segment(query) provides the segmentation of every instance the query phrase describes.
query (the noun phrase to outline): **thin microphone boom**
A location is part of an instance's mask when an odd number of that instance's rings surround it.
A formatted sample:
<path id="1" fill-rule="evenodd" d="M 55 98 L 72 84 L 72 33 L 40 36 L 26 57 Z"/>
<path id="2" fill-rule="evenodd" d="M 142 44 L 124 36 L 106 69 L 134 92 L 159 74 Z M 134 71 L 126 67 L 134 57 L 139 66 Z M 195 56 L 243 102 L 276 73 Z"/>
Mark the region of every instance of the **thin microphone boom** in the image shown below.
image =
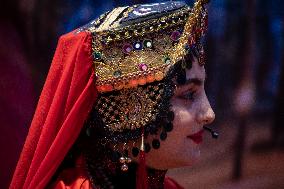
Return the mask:
<path id="1" fill-rule="evenodd" d="M 212 137 L 212 138 L 217 139 L 219 135 L 216 131 L 214 131 L 210 128 L 206 126 L 203 126 L 203 128 L 211 133 Z"/>

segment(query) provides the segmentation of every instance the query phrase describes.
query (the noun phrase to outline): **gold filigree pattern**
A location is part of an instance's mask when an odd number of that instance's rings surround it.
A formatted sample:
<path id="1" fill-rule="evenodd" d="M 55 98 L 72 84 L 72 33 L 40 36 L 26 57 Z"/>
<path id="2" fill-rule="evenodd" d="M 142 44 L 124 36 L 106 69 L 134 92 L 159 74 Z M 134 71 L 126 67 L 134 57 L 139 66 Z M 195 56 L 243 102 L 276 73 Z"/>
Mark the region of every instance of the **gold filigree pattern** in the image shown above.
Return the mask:
<path id="1" fill-rule="evenodd" d="M 107 128 L 111 131 L 122 131 L 125 129 L 136 129 L 149 123 L 155 119 L 157 113 L 157 104 L 159 104 L 161 100 L 161 95 L 163 92 L 163 85 L 164 84 L 160 83 L 156 85 L 148 85 L 146 88 L 141 86 L 136 88 L 119 90 L 117 94 L 106 95 L 102 95 L 99 99 L 96 105 L 96 108 Z"/>
<path id="2" fill-rule="evenodd" d="M 168 36 L 164 35 L 160 35 L 159 37 L 154 38 L 152 48 L 147 48 L 140 50 L 132 51 L 127 54 L 123 54 L 123 44 L 114 44 L 112 48 L 105 48 L 105 50 L 102 50 L 102 57 L 103 61 L 98 61 L 94 62 L 95 66 L 96 74 L 98 78 L 97 82 L 99 83 L 108 80 L 126 77 L 134 73 L 142 74 L 148 70 L 151 70 L 159 68 L 163 65 L 169 64 L 170 62 L 165 60 L 165 59 L 172 49 L 173 45 L 173 41 Z M 136 43 L 133 41 L 129 41 L 126 43 L 131 44 Z M 141 68 L 141 64 L 146 64 L 144 69 Z M 115 75 L 115 71 L 119 71 L 119 75 Z"/>

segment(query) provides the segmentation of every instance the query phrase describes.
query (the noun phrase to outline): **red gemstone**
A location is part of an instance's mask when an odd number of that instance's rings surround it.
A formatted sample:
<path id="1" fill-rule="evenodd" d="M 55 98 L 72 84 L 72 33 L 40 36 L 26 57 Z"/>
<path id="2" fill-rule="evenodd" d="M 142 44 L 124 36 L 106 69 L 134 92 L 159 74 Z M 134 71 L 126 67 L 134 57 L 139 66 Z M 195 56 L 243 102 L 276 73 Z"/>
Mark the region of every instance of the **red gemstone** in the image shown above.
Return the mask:
<path id="1" fill-rule="evenodd" d="M 139 63 L 139 68 L 141 71 L 145 71 L 149 68 L 148 67 L 146 64 L 142 63 L 140 65 Z"/>
<path id="2" fill-rule="evenodd" d="M 123 52 L 127 54 L 129 54 L 132 50 L 132 45 L 127 43 L 125 44 L 124 44 L 123 48 Z"/>
<path id="3" fill-rule="evenodd" d="M 181 33 L 179 31 L 176 31 L 172 32 L 172 33 L 170 37 L 173 41 L 178 41 L 180 37 Z"/>

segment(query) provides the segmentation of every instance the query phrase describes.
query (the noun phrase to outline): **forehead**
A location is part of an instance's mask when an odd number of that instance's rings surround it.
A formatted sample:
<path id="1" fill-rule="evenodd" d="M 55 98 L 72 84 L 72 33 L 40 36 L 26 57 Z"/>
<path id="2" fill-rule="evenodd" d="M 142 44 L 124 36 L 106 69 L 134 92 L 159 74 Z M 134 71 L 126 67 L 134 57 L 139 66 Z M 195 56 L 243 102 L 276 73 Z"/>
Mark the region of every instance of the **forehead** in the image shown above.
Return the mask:
<path id="1" fill-rule="evenodd" d="M 201 79 L 199 80 L 204 81 L 206 76 L 206 74 L 204 66 L 200 66 L 198 63 L 198 61 L 195 57 L 194 60 L 192 63 L 192 67 L 191 69 L 187 69 L 186 72 L 186 79 L 188 80 L 194 78 Z"/>

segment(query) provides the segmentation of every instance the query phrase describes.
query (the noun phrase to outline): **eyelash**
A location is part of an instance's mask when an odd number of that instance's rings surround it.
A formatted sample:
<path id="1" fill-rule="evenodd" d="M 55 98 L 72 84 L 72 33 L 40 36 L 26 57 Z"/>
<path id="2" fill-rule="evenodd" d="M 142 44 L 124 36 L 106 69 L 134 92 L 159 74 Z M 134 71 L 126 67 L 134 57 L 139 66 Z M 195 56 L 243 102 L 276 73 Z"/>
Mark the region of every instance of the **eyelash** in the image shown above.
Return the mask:
<path id="1" fill-rule="evenodd" d="M 187 92 L 183 95 L 180 97 L 185 100 L 189 100 L 193 101 L 194 100 L 196 91 L 189 91 Z"/>

